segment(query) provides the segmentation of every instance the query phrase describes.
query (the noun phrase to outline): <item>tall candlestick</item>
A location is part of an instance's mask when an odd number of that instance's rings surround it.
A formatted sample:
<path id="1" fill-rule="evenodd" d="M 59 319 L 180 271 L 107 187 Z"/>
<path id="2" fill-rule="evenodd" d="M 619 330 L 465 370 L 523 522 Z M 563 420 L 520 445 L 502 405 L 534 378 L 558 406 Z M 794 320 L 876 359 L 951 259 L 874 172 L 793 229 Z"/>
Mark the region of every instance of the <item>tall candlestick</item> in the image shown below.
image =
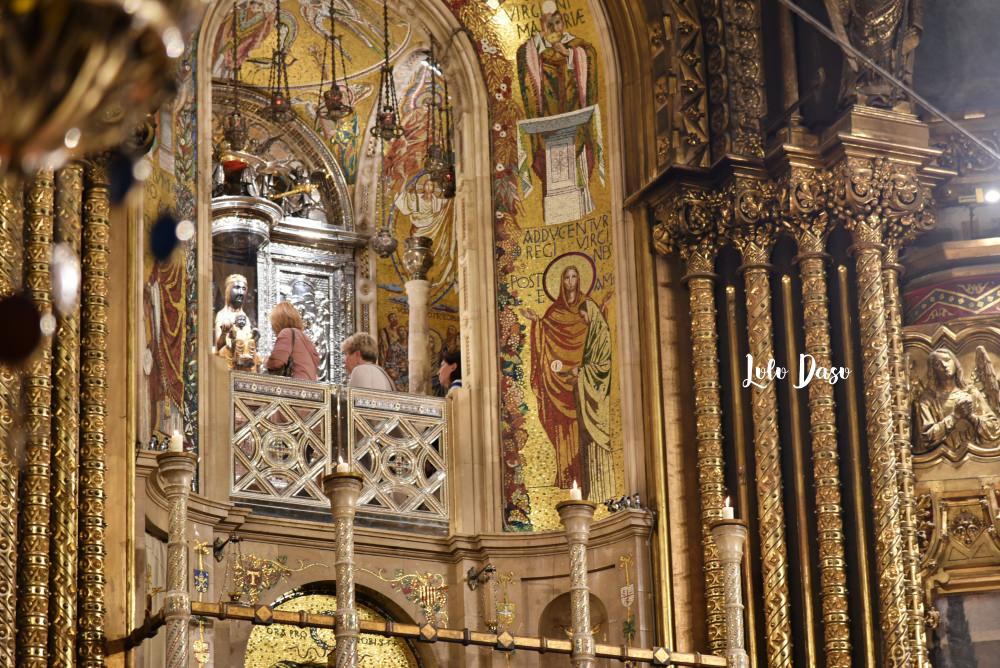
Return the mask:
<path id="1" fill-rule="evenodd" d="M 335 632 L 336 640 L 334 664 L 337 668 L 357 668 L 359 660 L 358 649 L 359 622 L 355 598 L 354 571 L 354 539 L 353 535 L 355 512 L 358 497 L 362 489 L 362 477 L 356 473 L 344 475 L 338 463 L 338 472 L 324 477 L 324 491 L 331 502 L 331 509 L 334 521 L 336 590 L 337 608 L 335 615 Z"/>
<path id="2" fill-rule="evenodd" d="M 173 434 L 170 439 L 168 449 L 169 452 L 183 452 L 183 438 L 178 430 L 174 430 Z"/>
<path id="3" fill-rule="evenodd" d="M 570 490 L 570 500 L 578 501 L 582 500 L 582 490 L 578 486 L 575 479 Z"/>
<path id="4" fill-rule="evenodd" d="M 189 652 L 190 594 L 188 588 L 188 548 L 186 534 L 188 500 L 197 461 L 195 454 L 174 451 L 173 442 L 181 437 L 175 432 L 170 451 L 159 455 L 158 460 L 160 483 L 168 499 L 170 507 L 168 525 L 166 596 L 164 603 L 167 650 L 164 664 L 168 668 L 187 668 Z"/>
<path id="5" fill-rule="evenodd" d="M 587 555 L 590 527 L 596 506 L 591 502 L 577 499 L 564 501 L 556 505 L 556 509 L 565 528 L 566 538 L 570 552 L 570 569 L 572 640 L 571 663 L 574 668 L 593 668 L 595 660 L 595 643 L 591 621 L 588 580 Z"/>
<path id="6" fill-rule="evenodd" d="M 743 618 L 742 582 L 740 572 L 747 529 L 741 521 L 731 520 L 720 520 L 711 529 L 714 542 L 718 549 L 719 557 L 723 567 L 724 597 L 726 620 L 726 650 L 727 666 L 734 668 L 749 668 L 749 659 L 745 649 Z"/>

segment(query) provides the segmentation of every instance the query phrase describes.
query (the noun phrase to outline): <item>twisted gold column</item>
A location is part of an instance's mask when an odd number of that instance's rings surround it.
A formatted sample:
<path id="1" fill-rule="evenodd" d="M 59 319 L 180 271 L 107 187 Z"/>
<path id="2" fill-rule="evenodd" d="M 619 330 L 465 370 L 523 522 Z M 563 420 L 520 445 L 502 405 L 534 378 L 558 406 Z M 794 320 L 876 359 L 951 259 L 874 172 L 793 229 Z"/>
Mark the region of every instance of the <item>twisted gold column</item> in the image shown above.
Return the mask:
<path id="1" fill-rule="evenodd" d="M 903 544 L 900 528 L 900 512 L 896 449 L 893 426 L 893 404 L 891 394 L 884 292 L 882 281 L 882 230 L 880 222 L 867 218 L 862 221 L 855 220 L 852 229 L 855 244 L 863 368 L 868 447 L 875 525 L 875 541 L 883 656 L 882 665 L 888 668 L 900 668 L 913 666 L 907 627 L 908 618 L 904 582 Z"/>
<path id="2" fill-rule="evenodd" d="M 77 649 L 80 668 L 102 668 L 104 664 L 105 576 L 104 508 L 105 460 L 105 425 L 107 394 L 108 273 L 110 228 L 109 221 L 108 176 L 104 159 L 100 158 L 88 164 L 86 170 L 82 254 L 80 444 L 79 475 L 78 636 Z"/>
<path id="3" fill-rule="evenodd" d="M 362 488 L 362 478 L 359 474 L 348 472 L 335 472 L 324 477 L 324 492 L 330 500 L 336 540 L 336 556 L 335 565 L 337 594 L 335 663 L 337 668 L 355 668 L 358 664 L 359 621 L 356 606 L 354 576 L 354 538 L 353 531 L 357 500 Z"/>
<path id="4" fill-rule="evenodd" d="M 758 521 L 761 546 L 761 569 L 763 581 L 765 625 L 768 665 L 772 668 L 791 666 L 791 632 L 787 575 L 787 557 L 784 512 L 782 500 L 782 482 L 776 389 L 772 382 L 763 387 L 754 385 L 751 392 L 758 504 Z M 770 282 L 768 261 L 772 242 L 766 230 L 760 229 L 735 240 L 742 253 L 747 307 L 747 324 L 750 352 L 757 365 L 766 365 L 774 356 Z"/>
<path id="5" fill-rule="evenodd" d="M 916 534 L 915 481 L 911 448 L 910 404 L 908 394 L 907 372 L 902 337 L 902 315 L 899 282 L 899 276 L 902 268 L 898 261 L 899 247 L 891 243 L 887 248 L 882 274 L 885 296 L 889 366 L 892 382 L 893 420 L 895 428 L 897 465 L 900 502 L 900 530 L 903 543 L 905 588 L 910 642 L 916 666 L 922 668 L 930 665 L 925 636 L 923 595 L 919 566 L 919 553 Z"/>
<path id="6" fill-rule="evenodd" d="M 711 532 L 712 523 L 722 517 L 724 490 L 722 418 L 718 361 L 718 348 L 713 265 L 715 257 L 715 246 L 704 244 L 681 249 L 686 259 L 688 272 L 685 277 L 689 290 L 693 361 L 697 455 L 702 521 L 702 533 L 709 648 L 712 653 L 721 655 L 725 650 L 725 619 L 723 577 L 721 565 Z"/>
<path id="7" fill-rule="evenodd" d="M 808 384 L 810 432 L 812 440 L 813 466 L 820 565 L 821 600 L 824 631 L 824 652 L 828 668 L 851 668 L 850 626 L 846 582 L 845 539 L 843 527 L 834 389 L 829 383 L 819 381 Z M 805 231 L 797 236 L 799 248 L 798 262 L 801 281 L 805 346 L 805 353 L 813 357 L 817 368 L 831 367 L 830 319 L 822 237 Z"/>
<path id="8" fill-rule="evenodd" d="M 7 365 L 0 365 L 0 666 L 15 666 L 17 543 L 17 508 L 18 470 L 14 455 L 15 448 L 14 430 L 21 389 L 20 375 Z M 0 184 L 0 296 L 7 297 L 21 286 L 23 217 L 21 188 L 12 181 Z"/>
<path id="9" fill-rule="evenodd" d="M 189 661 L 189 630 L 191 614 L 190 595 L 188 588 L 188 547 L 186 535 L 188 501 L 198 457 L 193 453 L 168 451 L 158 455 L 157 460 L 160 481 L 169 504 L 166 592 L 164 604 L 164 616 L 166 628 L 166 668 L 187 668 Z"/>
<path id="10" fill-rule="evenodd" d="M 18 643 L 18 666 L 43 668 L 48 665 L 49 585 L 49 552 L 51 429 L 51 337 L 44 336 L 23 377 L 23 387 L 26 413 L 25 424 L 26 433 L 24 474 L 21 479 L 17 608 Z M 51 314 L 50 262 L 53 228 L 53 175 L 51 170 L 40 170 L 31 182 L 25 194 L 25 285 L 27 292 L 43 315 Z"/>
<path id="11" fill-rule="evenodd" d="M 50 623 L 48 641 L 51 667 L 75 667 L 77 571 L 76 567 L 78 522 L 77 484 L 79 447 L 79 307 L 62 315 L 53 348 L 54 421 L 53 425 L 51 519 Z M 73 164 L 59 171 L 56 176 L 55 210 L 56 214 L 55 241 L 66 244 L 79 256 L 80 248 L 83 178 L 81 165 Z"/>
<path id="12" fill-rule="evenodd" d="M 580 668 L 592 668 L 595 664 L 595 644 L 591 620 L 590 595 L 588 583 L 587 552 L 590 529 L 596 505 L 589 501 L 575 500 L 569 499 L 557 504 L 556 509 L 565 528 L 566 539 L 569 547 L 571 600 L 572 642 L 571 665 Z"/>

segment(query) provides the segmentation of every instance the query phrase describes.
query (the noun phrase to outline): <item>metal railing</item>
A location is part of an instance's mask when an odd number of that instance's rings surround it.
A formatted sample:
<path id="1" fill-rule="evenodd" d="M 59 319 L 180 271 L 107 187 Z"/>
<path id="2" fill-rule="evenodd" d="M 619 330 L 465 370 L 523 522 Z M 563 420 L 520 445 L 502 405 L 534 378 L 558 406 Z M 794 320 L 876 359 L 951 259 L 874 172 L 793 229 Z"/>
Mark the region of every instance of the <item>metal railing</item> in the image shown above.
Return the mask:
<path id="1" fill-rule="evenodd" d="M 322 491 L 322 477 L 336 465 L 339 456 L 363 477 L 364 485 L 358 503 L 359 524 L 437 533 L 447 531 L 449 512 L 447 463 L 450 436 L 443 398 L 373 391 L 264 375 L 232 373 L 230 426 L 231 498 L 264 513 L 286 515 L 329 521 L 329 501 Z"/>

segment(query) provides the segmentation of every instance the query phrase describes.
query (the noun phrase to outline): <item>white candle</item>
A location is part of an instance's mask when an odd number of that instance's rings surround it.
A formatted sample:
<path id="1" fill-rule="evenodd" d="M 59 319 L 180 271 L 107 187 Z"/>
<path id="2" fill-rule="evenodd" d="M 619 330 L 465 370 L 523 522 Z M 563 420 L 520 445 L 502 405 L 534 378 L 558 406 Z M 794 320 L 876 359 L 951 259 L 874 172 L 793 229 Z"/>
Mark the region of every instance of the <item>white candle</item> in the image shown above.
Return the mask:
<path id="1" fill-rule="evenodd" d="M 170 439 L 168 449 L 169 452 L 183 452 L 183 438 L 178 430 L 174 430 L 173 434 Z"/>
<path id="2" fill-rule="evenodd" d="M 570 490 L 570 500 L 578 501 L 582 500 L 582 490 L 578 486 L 576 481 L 574 479 L 572 487 Z"/>
<path id="3" fill-rule="evenodd" d="M 336 473 L 350 473 L 350 468 L 349 464 L 343 461 L 342 457 L 338 456 L 338 462 L 336 466 Z"/>
<path id="4" fill-rule="evenodd" d="M 725 504 L 722 510 L 722 519 L 727 520 L 734 520 L 734 509 L 730 503 L 730 497 L 727 496 L 725 499 Z"/>

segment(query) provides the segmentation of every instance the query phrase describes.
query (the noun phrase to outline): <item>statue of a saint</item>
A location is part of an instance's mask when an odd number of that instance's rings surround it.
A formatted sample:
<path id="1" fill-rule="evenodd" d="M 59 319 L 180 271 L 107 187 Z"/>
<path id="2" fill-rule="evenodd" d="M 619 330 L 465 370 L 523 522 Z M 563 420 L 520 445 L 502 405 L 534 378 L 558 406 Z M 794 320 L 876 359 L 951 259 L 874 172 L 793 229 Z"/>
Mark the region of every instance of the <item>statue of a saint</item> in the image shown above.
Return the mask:
<path id="1" fill-rule="evenodd" d="M 960 459 L 971 446 L 988 446 L 1000 438 L 1000 422 L 983 393 L 965 378 L 960 362 L 952 351 L 940 348 L 931 352 L 927 362 L 927 377 L 923 391 L 916 403 L 916 443 L 913 454 L 924 454 L 941 447 L 946 449 L 946 455 L 955 460 Z"/>
<path id="2" fill-rule="evenodd" d="M 215 321 L 214 340 L 215 350 L 217 354 L 227 347 L 228 333 L 235 327 L 238 331 L 234 334 L 242 339 L 252 338 L 254 329 L 250 320 L 243 308 L 248 288 L 248 280 L 241 274 L 232 274 L 226 278 L 224 289 L 225 299 L 225 305 L 216 315 Z M 237 324 L 236 319 L 240 315 L 244 316 L 241 320 L 242 325 Z"/>

